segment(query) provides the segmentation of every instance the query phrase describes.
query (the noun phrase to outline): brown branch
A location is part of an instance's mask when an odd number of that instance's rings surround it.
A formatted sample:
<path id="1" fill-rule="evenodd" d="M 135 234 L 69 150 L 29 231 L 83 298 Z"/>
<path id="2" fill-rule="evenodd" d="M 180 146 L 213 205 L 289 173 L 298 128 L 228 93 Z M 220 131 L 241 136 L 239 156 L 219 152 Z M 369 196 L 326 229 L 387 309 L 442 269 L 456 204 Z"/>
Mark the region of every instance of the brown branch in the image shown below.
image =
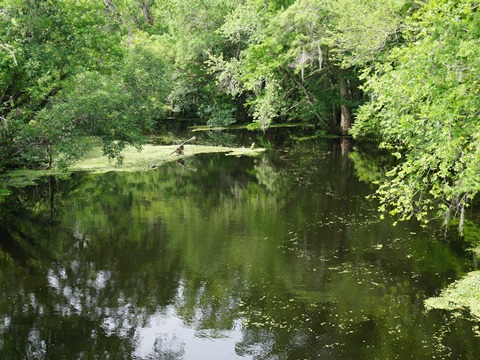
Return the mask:
<path id="1" fill-rule="evenodd" d="M 182 142 L 173 152 L 168 155 L 171 155 L 175 153 L 179 153 L 179 154 L 183 153 L 183 146 L 188 142 L 192 141 L 196 139 L 195 135 L 194 137 L 191 138 Z"/>

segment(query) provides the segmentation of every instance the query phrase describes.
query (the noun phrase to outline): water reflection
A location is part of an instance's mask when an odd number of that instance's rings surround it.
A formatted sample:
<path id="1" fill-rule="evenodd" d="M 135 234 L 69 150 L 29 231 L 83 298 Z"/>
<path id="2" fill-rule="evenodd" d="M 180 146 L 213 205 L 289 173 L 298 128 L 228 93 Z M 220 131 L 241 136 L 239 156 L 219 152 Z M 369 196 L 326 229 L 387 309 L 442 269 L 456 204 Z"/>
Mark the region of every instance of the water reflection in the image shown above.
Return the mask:
<path id="1" fill-rule="evenodd" d="M 371 189 L 358 180 L 349 155 L 350 143 L 328 143 L 306 143 L 288 150 L 266 154 L 257 159 L 228 157 L 218 154 L 190 158 L 184 167 L 174 163 L 148 172 L 95 175 L 76 174 L 69 180 L 27 189 L 12 200 L 9 211 L 2 209 L 0 264 L 0 348 L 7 358 L 54 358 L 60 354 L 65 358 L 200 359 L 295 359 L 330 358 L 339 359 L 470 358 L 480 347 L 472 329 L 475 323 L 449 317 L 437 312 L 424 314 L 422 301 L 474 266 L 435 235 L 432 229 L 423 230 L 410 223 L 393 228 L 389 220 L 380 221 L 376 216 L 375 205 L 364 199 Z"/>
<path id="2" fill-rule="evenodd" d="M 135 332 L 136 347 L 133 356 L 140 358 L 171 359 L 216 359 L 220 360 L 227 359 L 252 359 L 250 355 L 243 356 L 236 353 L 236 345 L 242 340 L 242 323 L 237 319 L 232 329 L 219 332 L 214 329 L 199 332 L 194 327 L 188 326 L 182 321 L 180 316 L 176 312 L 174 306 L 167 306 L 166 308 L 150 316 L 145 325 L 137 328 Z"/>

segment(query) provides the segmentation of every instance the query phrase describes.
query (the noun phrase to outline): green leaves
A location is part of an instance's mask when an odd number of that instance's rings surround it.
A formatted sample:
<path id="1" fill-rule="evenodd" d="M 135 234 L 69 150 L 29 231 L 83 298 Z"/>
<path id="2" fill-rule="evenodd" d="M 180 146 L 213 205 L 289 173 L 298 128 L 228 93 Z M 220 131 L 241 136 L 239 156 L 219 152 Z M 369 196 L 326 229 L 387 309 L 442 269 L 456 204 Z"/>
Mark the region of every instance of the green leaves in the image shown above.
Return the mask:
<path id="1" fill-rule="evenodd" d="M 424 219 L 432 213 L 461 210 L 479 190 L 479 152 L 480 24 L 477 1 L 432 0 L 427 3 L 399 0 L 369 1 L 351 0 L 293 0 L 263 1 L 218 0 L 155 2 L 108 2 L 107 6 L 96 0 L 78 0 L 71 4 L 56 0 L 40 2 L 21 0 L 0 0 L 0 151 L 2 168 L 15 167 L 27 163 L 31 166 L 54 166 L 56 159 L 75 159 L 81 152 L 79 137 L 86 135 L 102 136 L 105 154 L 115 158 L 125 144 L 140 144 L 156 120 L 167 115 L 200 116 L 209 124 L 226 125 L 240 119 L 253 121 L 249 128 L 266 129 L 274 119 L 315 122 L 323 132 L 350 133 L 357 137 L 373 136 L 400 161 L 378 192 L 386 211 L 392 211 L 402 218 L 414 216 Z M 362 91 L 366 91 L 372 100 L 358 109 L 356 125 L 349 131 L 350 112 L 365 101 Z"/>
<path id="2" fill-rule="evenodd" d="M 362 107 L 358 113 L 358 121 L 353 130 L 355 137 L 381 133 L 383 146 L 397 153 L 405 153 L 404 161 L 394 168 L 389 175 L 391 179 L 379 188 L 378 195 L 384 204 L 384 209 L 399 215 L 400 220 L 407 219 L 414 215 L 420 220 L 427 221 L 427 214 L 440 214 L 460 211 L 480 189 L 477 179 L 480 175 L 479 158 L 478 140 L 480 128 L 478 109 L 480 105 L 479 88 L 479 70 L 480 43 L 474 31 L 470 31 L 472 23 L 478 23 L 480 17 L 472 1 L 459 3 L 452 1 L 443 0 L 430 2 L 414 16 L 407 20 L 405 38 L 410 40 L 406 44 L 391 51 L 385 62 L 376 66 L 374 73 L 367 74 L 367 91 L 371 92 L 372 102 Z"/>
<path id="3" fill-rule="evenodd" d="M 84 135 L 98 136 L 102 139 L 104 154 L 111 158 L 117 158 L 121 160 L 120 153 L 126 144 L 139 145 L 144 142 L 144 135 L 151 130 L 156 119 L 165 116 L 166 106 L 166 99 L 169 90 L 168 83 L 168 67 L 162 59 L 162 45 L 156 37 L 139 36 L 126 55 L 124 65 L 120 70 L 110 75 L 101 74 L 97 72 L 86 72 L 78 75 L 71 81 L 51 108 L 47 108 L 41 113 L 42 127 L 52 129 L 62 127 L 62 132 L 72 135 L 70 141 L 75 142 L 77 137 Z"/>
<path id="4" fill-rule="evenodd" d="M 365 1 L 351 0 L 341 0 L 330 3 L 331 15 L 326 42 L 332 50 L 334 58 L 344 69 L 356 66 L 370 66 L 381 55 L 383 50 L 388 47 L 390 42 L 397 42 L 402 17 L 400 13 L 401 6 L 405 4 L 405 0 L 386 0 L 382 1 L 370 0 Z"/>
<path id="5" fill-rule="evenodd" d="M 19 0 L 2 1 L 1 26 L 0 33 L 6 45 L 1 47 L 13 51 L 15 58 L 8 52 L 0 51 L 0 117 L 7 124 L 1 131 L 2 158 L 0 166 L 13 167 L 27 164 L 31 167 L 53 166 L 73 160 L 81 154 L 82 136 L 93 135 L 102 137 L 105 155 L 116 157 L 125 144 L 141 144 L 145 134 L 151 130 L 154 120 L 166 116 L 166 98 L 170 90 L 171 68 L 167 64 L 166 47 L 163 38 L 129 28 L 127 38 L 122 42 L 121 33 L 130 23 L 122 23 L 121 15 L 135 10 L 128 7 L 134 2 L 121 4 L 114 13 L 105 10 L 104 3 L 92 0 L 83 0 L 69 4 L 60 1 L 34 2 Z"/>
<path id="6" fill-rule="evenodd" d="M 260 128 L 265 130 L 276 117 L 299 119 L 304 112 L 308 112 L 311 120 L 311 110 L 315 106 L 312 95 L 303 82 L 309 74 L 320 67 L 324 59 L 317 33 L 324 26 L 318 21 L 322 15 L 320 4 L 316 1 L 302 0 L 290 4 L 270 3 L 267 8 L 263 2 L 250 1 L 237 7 L 236 11 L 227 16 L 219 32 L 232 46 L 232 51 L 219 55 L 211 53 L 209 61 L 210 70 L 216 77 L 219 88 L 236 98 L 243 96 L 249 99 L 245 102 L 255 123 L 249 128 Z M 309 98 L 306 106 L 304 97 Z"/>
<path id="7" fill-rule="evenodd" d="M 227 43 L 227 48 L 220 52 L 216 49 L 211 51 L 208 63 L 210 70 L 216 77 L 220 89 L 235 97 L 243 95 L 248 98 L 246 104 L 254 121 L 262 123 L 262 128 L 277 118 L 284 120 L 304 120 L 317 123 L 323 130 L 332 133 L 347 133 L 350 122 L 350 107 L 358 106 L 362 99 L 358 89 L 359 79 L 356 67 L 370 65 L 396 38 L 401 17 L 400 13 L 404 0 L 391 0 L 383 2 L 350 0 L 334 1 L 299 0 L 291 2 L 265 6 L 265 2 L 247 1 L 226 17 L 218 32 Z"/>

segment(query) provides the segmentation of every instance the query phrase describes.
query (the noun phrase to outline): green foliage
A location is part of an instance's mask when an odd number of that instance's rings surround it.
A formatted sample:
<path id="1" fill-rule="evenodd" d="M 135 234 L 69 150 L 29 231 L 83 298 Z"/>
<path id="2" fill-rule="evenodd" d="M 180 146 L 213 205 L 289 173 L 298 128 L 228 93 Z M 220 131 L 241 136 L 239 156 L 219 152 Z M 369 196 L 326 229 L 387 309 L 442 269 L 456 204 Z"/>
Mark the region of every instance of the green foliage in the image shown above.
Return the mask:
<path id="1" fill-rule="evenodd" d="M 60 1 L 32 2 L 24 0 L 12 1 L 2 1 L 1 32 L 2 41 L 10 46 L 12 61 L 2 62 L 2 70 L 5 88 L 1 95 L 3 105 L 16 108 L 23 104 L 36 107 L 44 102 L 61 85 L 61 81 L 70 75 L 78 73 L 86 69 L 105 70 L 111 68 L 113 63 L 118 60 L 119 50 L 118 45 L 119 37 L 114 33 L 107 33 L 112 24 L 105 14 L 103 6 L 95 1 L 78 1 L 72 4 L 66 4 Z M 11 96 L 10 103 L 5 103 L 7 96 Z"/>
<path id="2" fill-rule="evenodd" d="M 479 28 L 480 18 L 475 1 L 460 2 L 440 0 L 430 2 L 406 22 L 405 37 L 408 41 L 404 46 L 393 49 L 386 60 L 376 66 L 374 72 L 366 73 L 368 80 L 366 88 L 371 95 L 372 101 L 362 107 L 358 115 L 358 121 L 352 132 L 356 137 L 380 134 L 383 146 L 403 161 L 389 172 L 390 181 L 381 185 L 377 193 L 383 204 L 382 209 L 398 215 L 401 220 L 414 216 L 421 221 L 428 221 L 428 214 L 458 213 L 480 189 L 480 149 L 478 145 L 480 137 L 479 107 L 480 70 L 478 60 L 480 56 Z"/>
<path id="3" fill-rule="evenodd" d="M 357 83 L 354 71 L 339 71 L 334 49 L 345 42 L 333 40 L 342 36 L 356 38 L 347 29 L 348 19 L 355 19 L 357 35 L 362 30 L 362 22 L 353 16 L 353 6 L 364 9 L 358 14 L 369 14 L 372 6 L 353 1 L 337 4 L 333 1 L 305 0 L 250 1 L 228 0 L 168 1 L 107 1 L 83 0 L 70 4 L 57 0 L 33 3 L 26 0 L 2 0 L 0 59 L 1 111 L 1 167 L 10 168 L 28 164 L 33 167 L 65 163 L 82 153 L 75 138 L 82 135 L 102 135 L 107 155 L 116 156 L 125 143 L 141 142 L 141 134 L 149 130 L 156 119 L 170 115 L 186 117 L 199 116 L 212 126 L 224 126 L 249 116 L 263 131 L 276 119 L 315 122 L 328 132 L 335 132 L 341 106 L 357 106 L 353 97 Z M 389 1 L 378 8 L 376 17 L 366 17 L 373 23 L 383 16 L 380 28 L 390 21 L 386 16 L 391 6 Z M 340 82 L 346 83 L 351 90 L 338 86 Z M 392 32 L 387 29 L 379 34 Z"/>
<path id="4" fill-rule="evenodd" d="M 2 121 L 0 144 L 2 158 L 0 168 L 8 168 L 22 166 L 51 166 L 53 159 L 52 147 L 57 139 L 63 138 L 65 144 L 69 135 L 62 135 L 62 126 L 52 119 L 53 128 L 43 127 L 45 122 L 38 113 L 55 97 L 70 78 L 85 71 L 94 71 L 109 72 L 122 56 L 119 46 L 120 37 L 115 33 L 110 31 L 113 24 L 105 13 L 102 3 L 90 0 L 78 1 L 70 4 L 60 1 L 33 2 L 24 0 L 10 1 L 5 0 L 1 2 L 0 37 L 9 51 L 0 53 L 0 114 Z"/>
<path id="5" fill-rule="evenodd" d="M 350 133 L 358 137 L 373 136 L 402 161 L 389 173 L 391 181 L 380 186 L 378 195 L 383 201 L 383 209 L 407 219 L 414 215 L 424 221 L 430 212 L 460 211 L 479 190 L 478 110 L 479 106 L 479 18 L 477 1 L 432 0 L 426 3 L 403 0 L 275 0 L 115 1 L 79 0 L 71 3 L 63 1 L 0 0 L 0 171 L 21 167 L 63 167 L 82 154 L 85 147 L 81 139 L 85 135 L 101 136 L 106 156 L 117 157 L 126 144 L 140 146 L 157 120 L 168 116 L 200 117 L 211 126 L 225 126 L 240 120 L 253 122 L 248 127 L 264 130 L 277 120 L 313 123 L 324 133 L 347 133 L 352 120 L 350 114 L 367 100 L 361 91 L 366 91 L 372 100 L 358 109 L 356 123 Z"/>
<path id="6" fill-rule="evenodd" d="M 396 43 L 401 35 L 402 7 L 406 0 L 386 0 L 382 1 L 374 0 L 339 0 L 330 4 L 332 18 L 329 23 L 327 42 L 332 51 L 333 58 L 344 68 L 349 68 L 355 66 L 368 66 L 377 61 L 383 50 L 389 46 L 390 42 Z"/>
<path id="7" fill-rule="evenodd" d="M 235 115 L 234 117 L 235 108 L 231 106 L 229 107 L 227 103 L 220 104 L 200 105 L 197 114 L 202 118 L 207 118 L 207 125 L 212 126 L 219 126 L 221 127 L 230 125 L 236 122 Z"/>
<path id="8" fill-rule="evenodd" d="M 154 119 L 165 116 L 170 72 L 165 61 L 161 37 L 130 30 L 125 44 L 122 44 L 115 17 L 107 12 L 102 4 L 95 1 L 87 0 L 68 4 L 57 1 L 34 3 L 23 1 L 6 1 L 2 19 L 5 26 L 5 38 L 16 45 L 6 47 L 10 52 L 1 52 L 0 66 L 4 67 L 6 75 L 0 78 L 3 88 L 2 97 L 0 138 L 2 159 L 0 167 L 8 168 L 21 166 L 38 167 L 64 166 L 83 153 L 81 136 L 93 135 L 102 137 L 105 155 L 116 158 L 125 144 L 141 144 L 144 136 L 152 127 Z"/>
<path id="9" fill-rule="evenodd" d="M 254 99 L 249 102 L 249 105 L 253 106 L 254 111 L 253 114 L 254 122 L 258 123 L 258 128 L 264 131 L 268 128 L 272 120 L 279 115 L 281 104 L 278 99 L 279 95 L 280 88 L 275 80 L 266 81 L 265 88 L 261 90 Z"/>
<path id="10" fill-rule="evenodd" d="M 234 49 L 236 55 L 239 56 L 239 51 L 244 49 L 249 44 L 256 43 L 261 40 L 262 29 L 265 24 L 264 15 L 264 11 L 259 11 L 258 7 L 253 1 L 247 1 L 238 5 L 235 10 L 228 14 L 225 18 L 224 22 L 217 31 L 230 43 L 237 46 Z"/>
<path id="11" fill-rule="evenodd" d="M 156 36 L 149 36 L 143 33 L 137 33 L 134 44 L 129 47 L 126 57 L 124 67 L 120 70 L 121 82 L 125 88 L 134 98 L 135 104 L 132 105 L 138 113 L 138 116 L 153 119 L 163 118 L 166 114 L 166 99 L 172 88 L 172 66 L 168 63 L 165 55 L 168 51 L 162 37 Z"/>
<path id="12" fill-rule="evenodd" d="M 298 0 L 283 7 L 265 7 L 254 1 L 248 1 L 238 7 L 236 11 L 227 16 L 219 31 L 229 46 L 229 52 L 211 51 L 208 65 L 216 77 L 218 87 L 233 97 L 245 95 L 254 121 L 260 123 L 259 127 L 266 128 L 274 119 L 315 121 L 323 130 L 333 133 L 340 131 L 337 127 L 340 115 L 340 107 L 356 107 L 362 100 L 357 89 L 359 82 L 357 71 L 353 66 L 364 66 L 371 63 L 387 46 L 398 30 L 400 19 L 400 6 L 404 1 L 366 2 L 355 0 L 334 1 Z"/>
<path id="13" fill-rule="evenodd" d="M 162 47 L 155 38 L 138 36 L 135 44 L 130 47 L 125 59 L 124 67 L 111 75 L 103 75 L 96 72 L 86 72 L 78 75 L 67 84 L 63 92 L 52 105 L 39 114 L 40 129 L 55 129 L 59 130 L 58 138 L 49 134 L 46 138 L 55 139 L 56 149 L 59 153 L 66 154 L 69 159 L 76 156 L 75 148 L 71 146 L 82 135 L 98 136 L 102 139 L 104 154 L 111 158 L 117 158 L 121 160 L 120 153 L 126 144 L 139 145 L 144 142 L 144 135 L 152 129 L 154 120 L 165 115 L 165 101 L 168 91 L 166 66 L 162 59 Z"/>
<path id="14" fill-rule="evenodd" d="M 112 158 L 117 156 L 126 143 L 134 143 L 141 138 L 141 129 L 148 129 L 151 125 L 151 121 L 139 117 L 129 118 L 135 110 L 131 108 L 135 98 L 116 81 L 108 76 L 103 76 L 95 72 L 80 74 L 68 86 L 65 90 L 65 95 L 56 100 L 52 107 L 44 110 L 39 115 L 39 129 L 57 129 L 62 136 L 69 134 L 72 138 L 66 141 L 67 149 L 58 146 L 59 151 L 65 150 L 69 151 L 68 145 L 80 135 L 86 134 L 100 136 L 103 140 L 105 154 Z"/>
<path id="15" fill-rule="evenodd" d="M 240 6 L 238 11 L 228 16 L 219 31 L 235 50 L 228 54 L 210 54 L 210 70 L 216 75 L 218 87 L 233 96 L 247 95 L 247 104 L 250 108 L 252 116 L 259 128 L 266 129 L 272 120 L 280 116 L 284 118 L 298 118 L 299 105 L 304 97 L 308 97 L 311 106 L 313 102 L 304 82 L 307 66 L 323 63 L 323 57 L 319 41 L 318 32 L 323 28 L 320 19 L 322 15 L 321 9 L 312 9 L 303 1 L 299 1 L 286 8 L 265 8 L 254 2 L 248 2 Z"/>
<path id="16" fill-rule="evenodd" d="M 231 0 L 197 0 L 193 1 L 176 1 L 166 5 L 163 11 L 166 12 L 163 17 L 168 25 L 168 36 L 164 37 L 169 50 L 169 60 L 172 65 L 172 90 L 168 97 L 173 114 L 182 117 L 204 117 L 208 119 L 219 119 L 225 115 L 225 110 L 232 107 L 231 101 L 222 94 L 218 93 L 205 63 L 211 50 L 221 52 L 224 48 L 224 42 L 217 32 L 223 22 L 224 17 L 233 10 L 239 1 Z M 160 4 L 158 9 L 163 9 Z"/>

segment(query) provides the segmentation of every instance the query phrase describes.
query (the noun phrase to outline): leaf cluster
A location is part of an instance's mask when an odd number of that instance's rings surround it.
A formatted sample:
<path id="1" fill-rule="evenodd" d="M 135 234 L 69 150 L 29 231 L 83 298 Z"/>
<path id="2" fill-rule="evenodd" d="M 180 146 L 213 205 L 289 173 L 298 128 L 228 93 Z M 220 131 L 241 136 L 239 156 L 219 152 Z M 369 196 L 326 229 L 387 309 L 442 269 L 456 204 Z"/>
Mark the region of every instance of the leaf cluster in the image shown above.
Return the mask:
<path id="1" fill-rule="evenodd" d="M 408 40 L 404 45 L 393 49 L 384 61 L 376 65 L 373 71 L 365 75 L 368 80 L 365 89 L 370 93 L 372 100 L 361 108 L 352 133 L 358 137 L 374 134 L 382 136 L 381 146 L 389 150 L 403 161 L 389 172 L 390 181 L 381 184 L 377 194 L 383 203 L 382 209 L 398 215 L 400 219 L 407 219 L 413 216 L 427 222 L 429 214 L 461 213 L 463 208 L 480 191 L 480 149 L 478 145 L 480 137 L 479 106 L 480 72 L 478 60 L 480 56 L 479 30 L 480 18 L 475 1 L 460 2 L 444 0 L 430 2 L 404 22 L 406 27 L 404 36 Z"/>

